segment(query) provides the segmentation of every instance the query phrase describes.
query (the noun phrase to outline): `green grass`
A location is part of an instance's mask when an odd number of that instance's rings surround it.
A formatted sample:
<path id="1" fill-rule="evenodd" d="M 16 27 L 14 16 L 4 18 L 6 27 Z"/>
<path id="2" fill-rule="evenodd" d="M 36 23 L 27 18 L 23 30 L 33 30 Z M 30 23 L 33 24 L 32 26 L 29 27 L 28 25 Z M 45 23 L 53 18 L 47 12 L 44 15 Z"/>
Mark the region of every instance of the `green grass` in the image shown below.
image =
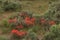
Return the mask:
<path id="1" fill-rule="evenodd" d="M 9 40 L 5 37 L 7 36 L 3 37 L 5 36 L 0 36 L 0 40 Z"/>

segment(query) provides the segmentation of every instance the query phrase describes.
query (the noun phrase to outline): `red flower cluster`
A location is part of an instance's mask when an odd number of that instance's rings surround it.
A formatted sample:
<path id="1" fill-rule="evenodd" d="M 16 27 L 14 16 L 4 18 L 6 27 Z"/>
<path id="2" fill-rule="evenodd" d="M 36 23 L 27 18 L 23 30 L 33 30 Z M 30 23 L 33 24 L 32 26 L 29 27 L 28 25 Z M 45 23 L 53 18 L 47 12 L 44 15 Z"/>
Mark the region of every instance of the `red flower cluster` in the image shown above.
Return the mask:
<path id="1" fill-rule="evenodd" d="M 17 28 L 21 28 L 25 27 L 21 24 L 16 27 Z"/>
<path id="2" fill-rule="evenodd" d="M 26 17 L 25 19 L 25 23 L 28 25 L 33 25 L 35 21 L 35 18 Z"/>
<path id="3" fill-rule="evenodd" d="M 17 19 L 16 18 L 12 19 L 7 20 L 9 21 L 7 22 L 12 23 L 15 22 L 13 23 L 17 22 Z"/>
<path id="4" fill-rule="evenodd" d="M 41 18 L 40 22 L 43 23 L 45 23 L 47 21 L 43 18 Z"/>
<path id="5" fill-rule="evenodd" d="M 27 34 L 27 32 L 25 31 L 20 31 L 13 29 L 11 33 L 14 34 L 16 34 L 18 36 L 23 36 Z"/>
<path id="6" fill-rule="evenodd" d="M 14 29 L 10 32 L 14 34 L 18 32 L 19 31 Z"/>
<path id="7" fill-rule="evenodd" d="M 48 24 L 52 25 L 56 24 L 55 21 L 51 20 L 53 21 L 49 21 Z M 43 18 L 39 21 L 44 24 L 47 22 L 44 18 Z"/>
<path id="8" fill-rule="evenodd" d="M 35 18 L 31 18 L 31 20 L 34 24 L 35 21 Z"/>
<path id="9" fill-rule="evenodd" d="M 52 25 L 56 24 L 55 21 L 49 21 L 49 24 Z"/>

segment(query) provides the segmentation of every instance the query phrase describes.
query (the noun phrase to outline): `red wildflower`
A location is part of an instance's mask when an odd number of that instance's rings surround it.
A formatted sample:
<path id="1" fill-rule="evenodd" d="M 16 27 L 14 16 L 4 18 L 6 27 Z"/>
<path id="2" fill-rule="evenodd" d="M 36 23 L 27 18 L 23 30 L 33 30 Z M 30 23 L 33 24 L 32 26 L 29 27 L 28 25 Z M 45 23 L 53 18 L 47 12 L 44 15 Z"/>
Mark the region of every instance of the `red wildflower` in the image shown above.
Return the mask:
<path id="1" fill-rule="evenodd" d="M 49 23 L 50 25 L 54 25 L 55 23 L 55 21 L 50 21 Z"/>
<path id="2" fill-rule="evenodd" d="M 30 20 L 30 17 L 26 17 L 25 19 L 25 23 L 28 25 L 33 25 L 35 21 L 35 18 L 31 18 Z"/>
<path id="3" fill-rule="evenodd" d="M 36 19 L 35 18 L 31 18 L 32 25 L 33 24 L 34 24 Z"/>
<path id="4" fill-rule="evenodd" d="M 35 18 L 31 18 L 31 21 L 34 22 L 35 22 Z"/>
<path id="5" fill-rule="evenodd" d="M 21 24 L 16 27 L 18 28 L 23 28 L 23 25 Z"/>
<path id="6" fill-rule="evenodd" d="M 45 23 L 46 21 L 43 17 L 40 21 L 41 23 Z"/>
<path id="7" fill-rule="evenodd" d="M 16 34 L 18 33 L 18 30 L 13 29 L 11 32 L 11 33 Z"/>
<path id="8" fill-rule="evenodd" d="M 25 18 L 25 22 L 27 25 L 31 24 L 30 18 L 28 17 Z"/>
<path id="9" fill-rule="evenodd" d="M 32 25 L 34 23 L 30 21 L 26 21 L 27 26 L 28 25 Z"/>
<path id="10" fill-rule="evenodd" d="M 11 23 L 14 21 L 11 19 L 9 19 L 8 22 Z"/>
<path id="11" fill-rule="evenodd" d="M 24 36 L 26 33 L 26 31 L 20 31 L 19 36 Z"/>
<path id="12" fill-rule="evenodd" d="M 17 22 L 17 19 L 15 18 L 14 17 L 13 22 Z"/>
<path id="13" fill-rule="evenodd" d="M 19 37 L 19 31 L 14 29 L 13 29 L 11 33 L 14 34 L 18 35 Z"/>
<path id="14" fill-rule="evenodd" d="M 19 31 L 14 29 L 13 31 L 12 29 L 12 33 L 17 35 L 19 36 L 23 36 L 28 32 L 24 31 Z"/>
<path id="15" fill-rule="evenodd" d="M 25 21 L 28 20 L 26 21 L 30 21 L 30 17 L 25 17 Z"/>
<path id="16" fill-rule="evenodd" d="M 13 23 L 17 22 L 17 19 L 16 18 L 12 19 L 7 20 L 9 21 L 7 22 L 12 23 L 15 22 Z"/>

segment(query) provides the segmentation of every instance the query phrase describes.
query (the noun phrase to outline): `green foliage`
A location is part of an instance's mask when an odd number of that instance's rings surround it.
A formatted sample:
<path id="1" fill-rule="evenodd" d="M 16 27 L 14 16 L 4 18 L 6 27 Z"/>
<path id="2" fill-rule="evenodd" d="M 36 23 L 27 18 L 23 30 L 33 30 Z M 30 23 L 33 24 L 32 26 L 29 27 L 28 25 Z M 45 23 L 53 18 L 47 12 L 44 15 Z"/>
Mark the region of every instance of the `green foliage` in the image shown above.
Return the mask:
<path id="1" fill-rule="evenodd" d="M 8 39 L 1 37 L 0 36 L 0 40 L 8 40 Z"/>
<path id="2" fill-rule="evenodd" d="M 30 31 L 27 36 L 27 40 L 31 39 L 32 40 L 38 40 L 37 36 L 35 32 Z"/>
<path id="3" fill-rule="evenodd" d="M 5 18 L 3 21 L 3 25 L 4 27 L 8 27 L 9 25 L 7 20 Z"/>
<path id="4" fill-rule="evenodd" d="M 3 34 L 6 33 L 8 33 L 10 31 L 9 24 L 7 20 L 8 19 L 3 19 L 2 22 L 1 29 Z"/>
<path id="5" fill-rule="evenodd" d="M 19 0 L 22 1 L 37 1 L 35 0 Z"/>
<path id="6" fill-rule="evenodd" d="M 2 0 L 0 0 L 0 5 L 2 2 Z"/>
<path id="7" fill-rule="evenodd" d="M 56 21 L 57 25 L 58 24 L 60 23 L 60 5 L 59 7 L 60 3 L 55 2 L 57 3 L 53 3 L 49 6 L 49 10 L 45 13 L 44 17 L 49 20 L 53 20 Z"/>
<path id="8" fill-rule="evenodd" d="M 35 25 L 32 29 L 33 32 L 38 32 L 40 29 L 41 28 L 37 25 Z"/>
<path id="9" fill-rule="evenodd" d="M 2 8 L 3 8 L 4 11 L 17 11 L 17 9 L 20 9 L 21 11 L 21 5 L 17 3 L 5 1 Z"/>
<path id="10" fill-rule="evenodd" d="M 44 36 L 43 40 L 59 40 L 60 36 L 60 25 L 55 25 L 50 28 L 50 32 L 49 32 Z"/>
<path id="11" fill-rule="evenodd" d="M 31 39 L 32 40 L 37 40 L 37 38 L 34 33 L 30 33 L 29 36 Z"/>
<path id="12" fill-rule="evenodd" d="M 1 13 L 7 11 L 13 11 L 11 12 L 15 11 L 19 11 L 18 12 L 22 10 L 22 7 L 20 3 L 16 2 L 11 2 L 7 0 L 0 0 L 0 11 Z"/>
<path id="13" fill-rule="evenodd" d="M 10 32 L 8 28 L 2 28 L 2 34 L 6 34 Z"/>
<path id="14" fill-rule="evenodd" d="M 49 0 L 53 2 L 59 1 L 60 0 Z"/>

